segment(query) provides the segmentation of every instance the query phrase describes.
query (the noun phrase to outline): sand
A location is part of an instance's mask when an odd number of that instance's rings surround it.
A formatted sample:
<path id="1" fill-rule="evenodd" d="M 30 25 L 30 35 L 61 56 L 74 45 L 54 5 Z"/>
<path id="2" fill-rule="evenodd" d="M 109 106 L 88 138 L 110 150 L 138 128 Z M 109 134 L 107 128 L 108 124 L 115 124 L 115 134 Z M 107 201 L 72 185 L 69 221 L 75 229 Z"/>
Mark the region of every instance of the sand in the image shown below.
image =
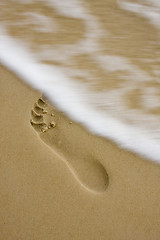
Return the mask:
<path id="1" fill-rule="evenodd" d="M 90 133 L 83 127 L 66 116 L 45 98 L 42 93 L 35 90 L 26 84 L 14 74 L 0 64 L 0 95 L 1 109 L 0 124 L 1 128 L 0 143 L 0 240 L 111 240 L 160 240 L 160 165 L 142 158 L 135 154 L 120 148 L 114 143 L 108 140 Z M 98 18 L 104 29 L 108 29 L 112 33 L 110 38 L 103 35 L 98 41 L 102 47 L 104 54 L 124 56 L 130 59 L 136 64 L 146 71 L 151 72 L 150 62 L 142 62 L 141 59 L 154 59 L 159 50 L 159 46 L 154 43 L 157 38 L 157 31 L 146 19 L 118 8 L 115 0 L 102 0 L 96 1 L 86 0 L 92 14 Z M 84 37 L 84 23 L 79 19 L 74 19 L 60 15 L 57 11 L 52 12 L 45 2 L 41 1 L 30 4 L 18 2 L 15 8 L 15 2 L 4 0 L 1 19 L 6 25 L 11 36 L 18 37 L 26 41 L 35 53 L 44 45 L 65 44 L 75 44 L 79 39 Z M 101 78 L 94 87 L 99 90 L 116 88 L 119 81 L 119 74 L 103 72 L 94 62 L 90 62 L 87 54 L 72 58 L 72 62 L 68 61 L 62 62 L 57 59 L 48 61 L 42 59 L 42 62 L 52 65 L 61 65 L 66 67 L 85 70 L 87 66 L 90 71 L 91 76 Z M 56 21 L 63 30 L 56 33 L 35 30 L 36 24 L 25 25 L 23 21 L 27 19 L 25 13 L 31 10 L 38 14 L 43 14 Z M 130 92 L 127 96 L 130 108 L 140 108 L 137 102 L 137 94 Z M 90 77 L 78 79 L 83 82 L 90 81 Z M 159 71 L 159 63 L 156 64 L 155 71 Z M 103 81 L 107 78 L 113 81 Z M 141 88 L 146 87 L 142 84 Z"/>
<path id="2" fill-rule="evenodd" d="M 160 240 L 160 184 L 160 166 L 122 149 L 111 142 L 88 132 L 83 127 L 69 119 L 45 99 L 41 100 L 42 94 L 33 89 L 4 67 L 0 65 L 0 84 L 1 112 L 0 123 L 1 127 L 0 148 L 1 155 L 0 162 L 0 239 L 33 240 L 38 239 L 53 240 L 92 240 L 96 239 L 130 240 L 134 239 L 139 240 Z"/>

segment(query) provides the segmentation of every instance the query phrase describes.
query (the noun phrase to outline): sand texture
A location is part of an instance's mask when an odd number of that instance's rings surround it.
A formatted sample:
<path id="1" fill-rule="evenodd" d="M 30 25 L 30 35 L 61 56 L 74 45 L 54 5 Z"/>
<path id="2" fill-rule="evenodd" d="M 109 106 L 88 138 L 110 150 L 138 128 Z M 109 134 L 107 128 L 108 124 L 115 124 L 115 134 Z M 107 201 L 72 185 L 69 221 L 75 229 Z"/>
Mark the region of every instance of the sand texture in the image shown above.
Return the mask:
<path id="1" fill-rule="evenodd" d="M 0 240 L 160 240 L 160 165 L 121 148 L 111 141 L 88 132 L 85 128 L 62 112 L 44 94 L 32 88 L 16 75 L 0 64 L 0 104 L 1 108 L 0 125 L 1 129 L 0 134 Z M 137 9 L 138 0 L 127 0 L 133 8 L 126 10 L 127 4 L 119 5 L 123 1 L 109 0 L 88 0 L 76 7 L 76 1 L 62 1 L 58 0 L 51 6 L 49 1 L 21 1 L 1 0 L 1 8 L 0 21 L 7 34 L 19 43 L 17 50 L 12 47 L 11 52 L 3 48 L 6 42 L 0 39 L 0 51 L 11 55 L 11 62 L 6 60 L 5 64 L 15 70 L 12 64 L 20 59 L 18 69 L 19 74 L 31 80 L 32 74 L 35 81 L 41 77 L 47 85 L 52 79 L 48 79 L 43 71 L 43 67 L 58 67 L 70 79 L 79 84 L 79 90 L 84 87 L 87 91 L 88 104 L 94 105 L 95 109 L 106 110 L 115 118 L 125 123 L 135 124 L 142 129 L 147 126 L 149 131 L 159 137 L 158 131 L 159 127 L 160 111 L 159 105 L 160 97 L 159 91 L 160 87 L 159 28 L 155 23 L 154 13 L 159 14 L 156 5 L 152 9 L 152 14 L 148 15 L 151 5 L 148 1 L 141 1 L 142 7 Z M 27 57 L 21 59 L 18 54 L 23 44 L 34 57 L 41 71 L 37 76 L 33 68 L 28 67 L 30 62 Z M 64 85 L 53 73 L 55 83 Z M 70 92 L 62 91 L 68 97 Z"/>
<path id="2" fill-rule="evenodd" d="M 37 240 L 63 240 L 95 240 L 99 239 L 128 240 L 160 240 L 160 169 L 158 165 L 140 158 L 134 154 L 121 149 L 109 141 L 89 133 L 81 126 L 65 116 L 53 106 L 49 102 L 42 94 L 32 89 L 1 65 L 0 70 L 0 86 L 1 114 L 0 123 L 1 127 L 0 150 L 0 239 L 5 240 Z"/>

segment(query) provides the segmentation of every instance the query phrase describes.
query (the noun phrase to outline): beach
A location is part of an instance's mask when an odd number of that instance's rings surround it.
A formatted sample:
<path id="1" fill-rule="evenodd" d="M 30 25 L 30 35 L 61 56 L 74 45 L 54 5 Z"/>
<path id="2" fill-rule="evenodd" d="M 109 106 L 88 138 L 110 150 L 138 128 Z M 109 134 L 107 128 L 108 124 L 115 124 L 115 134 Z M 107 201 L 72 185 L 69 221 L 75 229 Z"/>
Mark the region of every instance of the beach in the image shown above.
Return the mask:
<path id="1" fill-rule="evenodd" d="M 40 1 L 2 0 L 0 4 L 1 8 L 0 21 L 0 94 L 1 110 L 0 125 L 1 129 L 0 142 L 0 240 L 98 240 L 160 240 L 160 124 L 160 110 L 159 106 L 160 98 L 160 60 L 159 56 L 160 30 L 159 26 L 160 12 L 160 4 L 155 0 L 138 1 L 124 0 L 93 1 L 89 0 L 59 1 L 52 0 Z"/>
<path id="2" fill-rule="evenodd" d="M 160 207 L 159 203 L 160 193 L 160 188 L 159 184 L 160 176 L 159 166 L 152 162 L 145 160 L 130 152 L 120 149 L 113 143 L 107 140 L 89 133 L 82 127 L 66 118 L 62 113 L 56 111 L 57 119 L 56 126 L 51 131 L 56 130 L 62 121 L 69 122 L 63 131 L 64 135 L 57 133 L 61 142 L 65 136 L 70 144 L 67 149 L 64 148 L 56 150 L 51 148 L 33 128 L 30 122 L 31 118 L 31 111 L 36 101 L 41 98 L 41 94 L 28 86 L 12 73 L 2 66 L 0 69 L 1 94 L 1 139 L 0 150 L 1 154 L 0 181 L 1 221 L 0 226 L 2 239 L 57 239 L 155 239 L 159 239 L 160 233 L 159 229 L 160 219 L 159 215 Z M 81 161 L 81 156 L 85 154 L 89 157 L 95 157 L 104 167 L 108 175 L 108 186 L 99 190 L 95 182 L 93 185 L 94 193 L 88 190 L 75 177 L 70 168 L 70 160 L 68 159 L 70 154 Z M 79 168 L 78 174 L 83 173 L 83 169 Z M 86 148 L 84 153 L 81 147 Z M 80 140 L 83 139 L 83 145 Z M 68 128 L 70 132 L 68 135 Z"/>

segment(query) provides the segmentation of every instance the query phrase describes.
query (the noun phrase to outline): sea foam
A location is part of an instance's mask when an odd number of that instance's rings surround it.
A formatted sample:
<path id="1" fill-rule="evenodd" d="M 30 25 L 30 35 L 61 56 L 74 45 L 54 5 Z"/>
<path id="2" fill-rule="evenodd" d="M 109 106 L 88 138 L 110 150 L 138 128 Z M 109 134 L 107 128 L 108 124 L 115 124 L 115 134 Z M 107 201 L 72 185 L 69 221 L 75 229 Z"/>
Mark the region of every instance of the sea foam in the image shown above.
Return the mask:
<path id="1" fill-rule="evenodd" d="M 112 140 L 122 147 L 139 154 L 150 160 L 160 163 L 160 131 L 159 116 L 153 114 L 149 115 L 146 111 L 124 108 L 122 96 L 135 89 L 142 84 L 142 88 L 147 83 L 155 79 L 144 70 L 135 65 L 126 57 L 113 54 L 103 54 L 99 51 L 103 49 L 99 46 L 98 39 L 104 36 L 110 36 L 109 31 L 104 30 L 94 16 L 80 5 L 74 5 L 79 1 L 68 1 L 67 6 L 50 0 L 49 4 L 57 9 L 61 14 L 68 15 L 68 9 L 77 9 L 75 17 L 75 11 L 70 11 L 70 16 L 81 19 L 82 18 L 85 24 L 86 30 L 84 38 L 71 45 L 68 44 L 52 46 L 45 45 L 39 48 L 38 51 L 32 51 L 30 46 L 27 41 L 21 37 L 12 37 L 7 30 L 8 26 L 3 20 L 0 30 L 0 59 L 1 63 L 14 72 L 29 84 L 43 93 L 55 104 L 63 111 L 76 121 L 84 125 L 89 131 Z M 108 91 L 105 89 L 100 91 L 92 88 L 99 81 L 90 70 L 83 70 L 75 69 L 72 65 L 66 66 L 66 61 L 72 60 L 73 57 L 79 54 L 87 54 L 94 63 L 105 72 L 115 72 L 120 74 L 126 72 L 119 77 L 120 87 Z M 158 106 L 159 97 L 154 87 L 143 91 L 143 96 L 141 96 L 141 102 L 151 110 Z M 35 29 L 43 32 L 47 31 L 50 32 L 51 20 L 50 18 L 46 28 L 44 30 L 44 18 L 46 22 L 48 17 L 43 17 L 43 28 L 39 27 Z M 58 61 L 62 65 L 50 64 L 42 60 Z M 88 78 L 89 82 L 85 82 L 77 81 L 78 77 Z M 28 17 L 40 18 L 40 14 L 30 13 Z M 158 69 L 155 67 L 156 76 L 159 82 L 160 75 Z M 129 8 L 130 5 L 122 4 L 118 1 L 122 8 Z M 57 29 L 56 23 L 53 28 L 56 33 Z M 145 59 L 152 63 L 153 59 Z M 147 98 L 150 93 L 150 99 Z M 121 84 L 121 77 L 123 80 Z"/>

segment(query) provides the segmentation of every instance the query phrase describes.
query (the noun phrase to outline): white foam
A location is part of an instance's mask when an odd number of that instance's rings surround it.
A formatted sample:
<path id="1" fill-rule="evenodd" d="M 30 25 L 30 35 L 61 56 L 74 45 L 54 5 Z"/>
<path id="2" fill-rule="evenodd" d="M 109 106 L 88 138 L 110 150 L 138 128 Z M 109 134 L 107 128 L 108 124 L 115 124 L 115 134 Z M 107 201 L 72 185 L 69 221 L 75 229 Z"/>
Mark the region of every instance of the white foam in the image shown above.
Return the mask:
<path id="1" fill-rule="evenodd" d="M 59 1 L 55 0 L 48 0 L 48 4 L 49 2 L 51 6 L 56 8 L 60 14 L 61 13 L 63 15 L 75 18 L 81 18 L 85 16 L 87 14 L 85 8 L 84 9 L 81 3 L 81 1 L 77 0 L 68 0 L 70 1 L 63 0 Z"/>
<path id="2" fill-rule="evenodd" d="M 57 105 L 74 119 L 80 122 L 93 132 L 102 136 L 107 137 L 113 140 L 123 147 L 145 156 L 146 158 L 154 160 L 160 163 L 160 138 L 156 138 L 157 135 L 152 134 L 141 128 L 137 128 L 131 125 L 122 123 L 121 121 L 111 117 L 108 113 L 95 108 L 94 105 L 89 103 L 89 98 L 94 98 L 94 95 L 87 91 L 85 86 L 81 85 L 73 81 L 66 76 L 61 68 L 48 66 L 38 62 L 33 54 L 19 42 L 8 37 L 5 33 L 1 31 L 0 40 L 0 61 L 30 84 L 45 93 L 49 97 L 51 101 Z"/>
<path id="3" fill-rule="evenodd" d="M 126 1 L 121 0 L 117 0 L 117 1 L 119 4 L 119 6 L 125 10 L 130 11 L 146 18 L 150 21 L 150 23 L 154 25 L 156 28 L 160 29 L 160 2 L 156 0 L 148 0 L 145 2 L 151 5 L 149 6 L 144 5 L 146 4 L 138 3 L 134 3 Z"/>
<path id="4" fill-rule="evenodd" d="M 17 39 L 9 37 L 7 30 L 8 26 L 23 26 L 26 28 L 32 27 L 32 31 L 38 32 L 38 33 L 63 31 L 54 15 L 49 17 L 40 14 L 33 9 L 33 12 L 20 13 L 22 21 L 3 21 L 4 27 L 0 29 L 0 61 L 17 74 L 28 83 L 48 96 L 51 101 L 72 118 L 81 123 L 94 133 L 111 139 L 123 147 L 140 154 L 151 160 L 156 161 L 160 163 L 160 121 L 159 117 L 145 113 L 158 107 L 159 99 L 159 93 L 155 92 L 155 88 L 144 88 L 144 83 L 156 80 L 151 74 L 135 65 L 126 57 L 114 55 L 103 55 L 104 49 L 100 45 L 99 40 L 105 37 L 115 38 L 108 30 L 103 28 L 95 16 L 91 14 L 85 4 L 80 0 L 64 0 L 60 1 L 54 0 L 48 0 L 44 4 L 54 8 L 59 16 L 63 16 L 71 18 L 78 18 L 85 28 L 82 38 L 71 44 L 47 44 L 37 45 L 36 52 L 29 50 L 30 43 L 30 39 L 21 38 Z M 74 57 L 85 55 L 101 69 L 107 74 L 121 72 L 120 76 L 115 80 L 120 82 L 121 86 L 110 90 L 93 91 L 93 88 L 99 81 L 90 69 L 74 69 L 72 65 Z M 153 0 L 146 0 L 152 7 L 141 4 L 132 3 L 118 0 L 120 7 L 124 9 L 146 17 L 159 29 L 159 4 Z M 126 104 L 123 97 L 131 91 L 136 90 L 137 86 L 143 92 L 140 103 L 143 105 L 143 111 L 126 108 Z M 59 62 L 59 66 L 43 64 L 40 62 L 46 60 Z M 160 60 L 158 57 L 154 59 L 143 59 L 143 62 L 153 63 Z M 80 77 L 85 78 L 90 81 L 83 83 L 77 81 L 76 77 Z M 158 65 L 154 65 L 153 71 L 158 77 L 159 70 Z M 17 0 L 25 5 L 33 1 Z M 72 64 L 67 68 L 65 62 Z"/>
<path id="5" fill-rule="evenodd" d="M 53 19 L 51 19 L 47 16 L 45 16 L 41 14 L 30 12 L 26 12 L 28 13 L 24 13 L 21 15 L 25 16 L 25 14 L 28 19 L 29 16 L 30 21 L 27 19 L 26 24 L 28 25 L 29 23 L 33 25 L 33 24 L 35 25 L 34 29 L 37 31 L 44 32 L 53 32 L 53 29 L 55 33 L 56 32 L 58 28 L 58 25 L 54 22 L 53 24 Z M 25 22 L 23 19 L 23 24 L 25 24 Z"/>

